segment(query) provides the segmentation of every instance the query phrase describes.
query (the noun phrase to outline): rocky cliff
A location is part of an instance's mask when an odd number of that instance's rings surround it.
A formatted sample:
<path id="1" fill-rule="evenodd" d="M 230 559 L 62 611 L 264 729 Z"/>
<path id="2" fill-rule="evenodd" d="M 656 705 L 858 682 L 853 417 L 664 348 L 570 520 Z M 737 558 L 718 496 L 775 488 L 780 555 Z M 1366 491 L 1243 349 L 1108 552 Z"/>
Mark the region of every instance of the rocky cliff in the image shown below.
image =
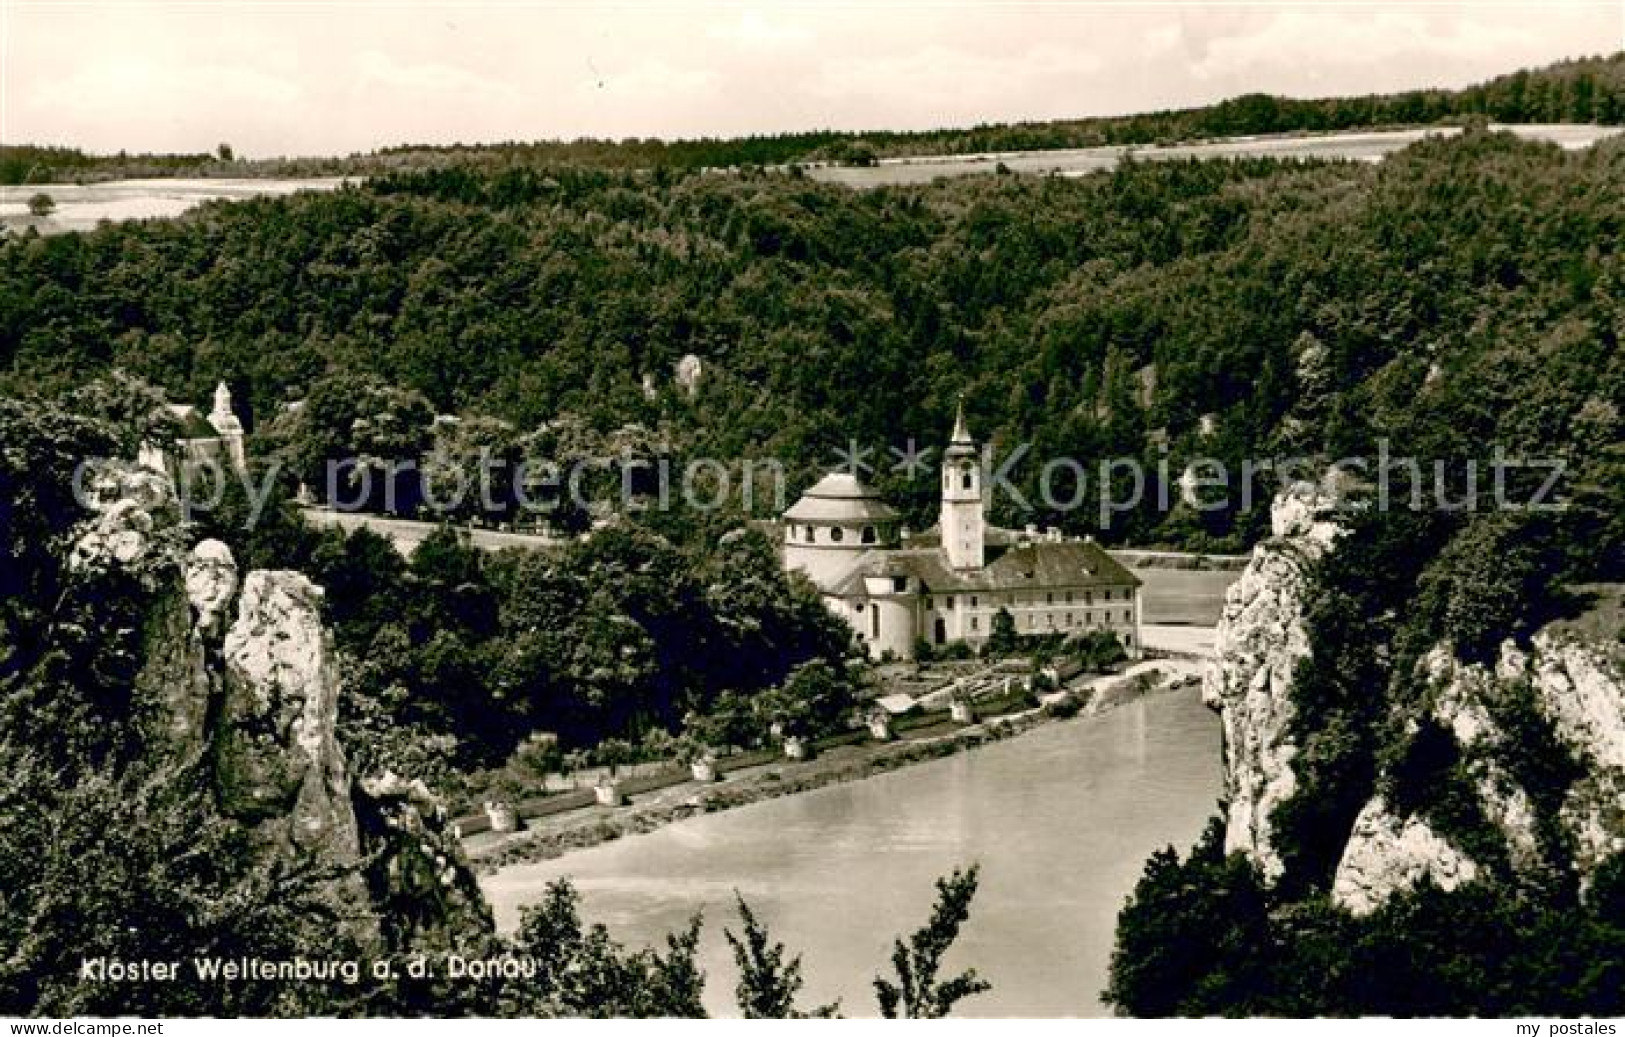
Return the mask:
<path id="1" fill-rule="evenodd" d="M 1452 890 L 1478 876 L 1478 866 L 1433 830 L 1427 820 L 1413 815 L 1400 819 L 1380 795 L 1369 802 L 1357 818 L 1334 881 L 1333 900 L 1358 916 L 1374 911 L 1397 890 L 1413 887 L 1425 878 L 1444 890 Z"/>
<path id="2" fill-rule="evenodd" d="M 249 828 L 263 851 L 330 875 L 324 897 L 351 934 L 370 942 L 399 927 L 401 901 L 417 900 L 412 926 L 422 930 L 450 924 L 488 926 L 488 915 L 442 821 L 442 810 L 424 785 L 386 774 L 365 779 L 352 773 L 336 730 L 344 690 L 332 634 L 322 623 L 322 589 L 294 570 L 254 570 L 240 574 L 228 545 L 213 539 L 191 544 L 168 477 L 136 465 L 110 461 L 95 468 L 89 480 L 92 516 L 74 529 L 68 555 L 70 567 L 85 578 L 127 577 L 138 582 L 145 605 L 139 669 L 134 680 L 132 708 L 148 755 L 205 768 L 221 813 Z"/>
<path id="3" fill-rule="evenodd" d="M 1553 867 L 1575 872 L 1582 890 L 1600 862 L 1625 848 L 1625 665 L 1620 648 L 1547 629 L 1523 649 L 1507 640 L 1494 667 L 1461 661 L 1448 643 L 1434 645 L 1391 688 L 1371 688 L 1371 695 L 1388 697 L 1388 718 L 1400 746 L 1426 723 L 1446 734 L 1456 814 L 1464 803 L 1489 831 L 1467 832 L 1475 841 L 1471 853 L 1460 833 L 1444 830 L 1426 809 L 1398 807 L 1392 794 L 1402 783 L 1386 770 L 1348 832 L 1332 883 L 1333 900 L 1357 915 L 1369 913 L 1399 891 L 1426 879 L 1448 890 L 1493 870 L 1533 876 Z M 1257 547 L 1245 572 L 1232 588 L 1216 636 L 1217 657 L 1204 678 L 1204 698 L 1222 716 L 1227 797 L 1226 850 L 1244 852 L 1273 883 L 1284 869 L 1277 844 L 1276 812 L 1300 787 L 1293 766 L 1302 749 L 1295 741 L 1295 671 L 1314 649 L 1304 613 L 1312 563 L 1337 547 L 1338 532 L 1327 495 L 1301 488 L 1276 500 L 1271 539 Z M 1559 789 L 1527 787 L 1522 775 L 1555 770 L 1568 772 Z M 1438 799 L 1438 790 L 1422 790 L 1421 799 Z M 1531 764 L 1531 753 L 1556 757 Z"/>
<path id="4" fill-rule="evenodd" d="M 1491 847 L 1515 873 L 1530 874 L 1554 864 L 1574 869 L 1583 890 L 1594 870 L 1610 855 L 1625 849 L 1625 674 L 1617 650 L 1544 631 L 1526 651 L 1505 641 L 1495 668 L 1458 661 L 1446 645 L 1435 646 L 1417 665 L 1417 681 L 1428 690 L 1423 714 L 1448 732 L 1466 764 L 1472 801 L 1500 838 Z M 1334 882 L 1333 898 L 1357 914 L 1366 913 L 1425 874 L 1446 890 L 1473 878 L 1482 866 L 1432 833 L 1424 819 L 1395 819 L 1379 795 L 1366 806 L 1344 851 Z M 1519 753 L 1548 750 L 1522 743 L 1496 717 L 1523 700 L 1555 737 L 1555 750 L 1569 756 L 1578 773 L 1550 817 L 1543 817 L 1534 797 L 1505 763 Z M 1560 846 L 1561 861 L 1543 841 L 1543 825 Z"/>
<path id="5" fill-rule="evenodd" d="M 1279 878 L 1283 864 L 1273 845 L 1272 813 L 1297 790 L 1292 763 L 1299 750 L 1287 733 L 1294 714 L 1292 695 L 1294 669 L 1310 650 L 1304 612 L 1309 567 L 1334 544 L 1338 528 L 1330 517 L 1336 501 L 1316 488 L 1300 486 L 1276 499 L 1272 507 L 1272 537 L 1256 546 L 1249 564 L 1227 593 L 1226 604 L 1215 637 L 1216 659 L 1204 675 L 1203 698 L 1221 717 L 1226 759 L 1226 852 L 1245 852 L 1269 879 Z"/>

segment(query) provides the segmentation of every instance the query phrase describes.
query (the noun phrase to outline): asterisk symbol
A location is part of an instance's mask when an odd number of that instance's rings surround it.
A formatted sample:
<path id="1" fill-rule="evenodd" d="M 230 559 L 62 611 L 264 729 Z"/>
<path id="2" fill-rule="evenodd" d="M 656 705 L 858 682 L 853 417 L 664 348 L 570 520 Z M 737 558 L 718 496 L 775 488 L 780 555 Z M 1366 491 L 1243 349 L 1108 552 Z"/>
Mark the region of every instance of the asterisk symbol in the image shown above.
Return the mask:
<path id="1" fill-rule="evenodd" d="M 890 452 L 897 458 L 891 469 L 911 480 L 917 475 L 923 476 L 929 474 L 931 470 L 930 457 L 934 451 L 932 447 L 919 448 L 914 438 L 909 437 L 905 448 L 889 447 Z"/>
<path id="2" fill-rule="evenodd" d="M 840 462 L 837 467 L 837 471 L 843 470 L 856 477 L 873 472 L 874 466 L 868 459 L 874 452 L 873 448 L 861 446 L 856 439 L 851 439 L 845 450 L 837 448 L 835 453 Z"/>

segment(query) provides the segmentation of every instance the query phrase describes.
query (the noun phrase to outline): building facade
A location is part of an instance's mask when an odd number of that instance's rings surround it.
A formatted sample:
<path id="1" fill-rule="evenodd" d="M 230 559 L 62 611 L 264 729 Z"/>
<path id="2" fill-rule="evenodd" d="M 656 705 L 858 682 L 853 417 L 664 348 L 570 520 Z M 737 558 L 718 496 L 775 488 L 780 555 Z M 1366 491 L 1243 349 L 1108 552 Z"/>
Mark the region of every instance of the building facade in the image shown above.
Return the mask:
<path id="1" fill-rule="evenodd" d="M 145 442 L 140 445 L 138 461 L 148 467 L 179 477 L 182 467 L 213 465 L 231 468 L 240 473 L 246 471 L 245 429 L 234 411 L 231 391 L 223 381 L 215 389 L 211 408 L 206 416 L 192 405 L 172 404 L 167 407 L 178 425 L 176 439 L 168 444 Z"/>
<path id="2" fill-rule="evenodd" d="M 961 409 L 942 465 L 939 520 L 935 528 L 914 536 L 902 528 L 898 514 L 873 490 L 849 473 L 830 474 L 817 483 L 782 515 L 784 565 L 807 575 L 819 588 L 827 605 L 859 632 L 872 658 L 913 659 L 921 642 L 935 647 L 961 641 L 978 648 L 992 634 L 997 613 L 1008 611 L 1019 635 L 1080 634 L 1102 630 L 1115 634 L 1133 656 L 1140 652 L 1142 607 L 1139 580 L 1090 538 L 1068 538 L 1053 530 L 1007 530 L 988 524 L 980 454 L 968 432 Z"/>

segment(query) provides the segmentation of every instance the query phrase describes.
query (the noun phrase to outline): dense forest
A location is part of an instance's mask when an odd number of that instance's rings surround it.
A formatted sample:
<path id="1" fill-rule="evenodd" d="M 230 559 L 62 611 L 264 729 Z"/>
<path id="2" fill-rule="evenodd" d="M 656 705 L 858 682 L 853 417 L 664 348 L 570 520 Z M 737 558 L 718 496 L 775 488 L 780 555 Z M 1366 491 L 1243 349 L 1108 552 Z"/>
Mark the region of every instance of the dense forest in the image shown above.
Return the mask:
<path id="1" fill-rule="evenodd" d="M 961 393 L 976 435 L 994 440 L 999 459 L 1031 444 L 994 503 L 996 520 L 1050 524 L 1119 541 L 1236 550 L 1257 536 L 1271 479 L 1258 473 L 1236 485 L 1243 458 L 1372 455 L 1383 438 L 1393 454 L 1465 459 L 1498 438 L 1509 455 L 1570 457 L 1576 485 L 1592 483 L 1603 445 L 1616 430 L 1617 385 L 1608 384 L 1618 327 L 1619 142 L 1572 154 L 1490 133 L 1420 144 L 1381 164 L 1153 163 L 1074 180 L 999 176 L 858 193 L 785 175 L 711 176 L 522 170 L 492 175 L 463 170 L 393 176 L 335 193 L 206 206 L 177 221 L 126 224 L 0 246 L 0 388 L 19 394 L 63 391 L 117 366 L 191 402 L 224 378 L 248 406 L 259 447 L 321 491 L 320 461 L 349 456 L 419 459 L 434 446 L 427 423 L 436 411 L 464 416 L 461 451 L 536 459 L 620 455 L 780 460 L 796 492 L 853 440 L 870 448 L 940 443 Z M 1090 476 L 1103 459 L 1140 459 L 1149 475 L 1140 508 L 1101 513 L 1102 479 L 1041 494 L 1044 461 L 1074 458 Z M 1226 499 L 1185 502 L 1168 485 L 1194 456 L 1221 459 L 1233 475 Z M 934 484 L 880 467 L 875 481 L 917 524 L 930 521 Z M 692 393 L 672 378 L 677 360 L 692 353 L 705 367 Z"/>
<path id="2" fill-rule="evenodd" d="M 784 173 L 458 167 L 396 174 L 333 193 L 206 206 L 181 219 L 0 243 L 0 394 L 50 408 L 12 418 L 4 470 L 21 487 L 59 448 L 128 450 L 99 420 L 122 407 L 84 389 L 120 370 L 191 402 L 225 379 L 248 406 L 257 466 L 281 465 L 280 496 L 337 457 L 458 462 L 458 452 L 554 458 L 633 450 L 673 458 L 780 459 L 799 489 L 848 444 L 940 443 L 963 394 L 973 430 L 1005 451 L 1030 443 L 1033 458 L 1137 458 L 1156 473 L 1140 507 L 1102 515 L 1093 482 L 1073 510 L 995 500 L 996 520 L 1055 524 L 1118 541 L 1234 551 L 1259 539 L 1274 475 L 1255 475 L 1256 502 L 1157 500 L 1190 459 L 1337 458 L 1389 452 L 1442 463 L 1450 500 L 1460 500 L 1466 463 L 1489 451 L 1564 462 L 1561 514 L 1479 514 L 1462 507 L 1371 512 L 1319 574 L 1302 725 L 1317 738 L 1283 829 L 1287 876 L 1273 889 L 1210 838 L 1185 857 L 1158 855 L 1124 917 L 1110 998 L 1131 1012 L 1619 1012 L 1620 868 L 1604 868 L 1584 900 L 1564 875 L 1564 846 L 1543 847 L 1556 879 L 1532 885 L 1507 875 L 1449 894 L 1424 889 L 1359 922 L 1328 905 L 1329 852 L 1385 766 L 1397 771 L 1394 792 L 1423 804 L 1460 761 L 1387 722 L 1419 693 L 1406 677 L 1419 649 L 1445 637 L 1471 660 L 1571 607 L 1570 588 L 1625 578 L 1625 303 L 1619 242 L 1625 219 L 1625 141 L 1574 152 L 1478 130 L 1416 145 L 1378 165 L 1257 161 L 1139 164 L 1080 179 L 993 176 L 856 193 Z M 525 729 L 556 731 L 572 745 L 666 729 L 724 696 L 797 686 L 830 701 L 847 647 L 805 588 L 785 582 L 758 534 L 734 531 L 750 513 L 650 515 L 609 528 L 558 557 L 479 556 L 445 533 L 407 563 L 374 537 L 315 536 L 279 508 L 247 531 L 231 508 L 203 519 L 251 564 L 297 565 L 317 577 L 355 672 L 357 752 L 419 772 L 487 766 L 506 758 Z M 1577 103 L 1617 105 L 1618 59 L 1496 81 L 1475 97 L 1493 117 L 1553 117 Z M 75 516 L 58 488 L 0 508 L 13 559 L 29 560 Z M 1572 778 L 1541 727 L 1513 702 L 1503 718 L 1531 751 L 1505 761 L 1538 799 L 1556 799 Z M 929 521 L 935 482 L 882 471 L 875 479 L 917 525 Z M 9 640 L 37 629 L 46 588 L 17 582 L 6 570 Z M 1468 841 L 1482 821 L 1433 803 L 1441 824 Z M 20 802 L 54 780 L 48 769 L 17 767 Z M 1037 462 L 1011 477 L 1030 501 L 1040 498 Z M 692 392 L 673 373 L 689 354 L 704 365 Z M 85 716 L 62 717 L 63 729 L 95 735 Z M 460 416 L 456 434 L 434 430 L 435 414 Z"/>
<path id="3" fill-rule="evenodd" d="M 640 523 L 617 523 L 559 552 L 482 552 L 445 526 L 403 559 L 392 542 L 367 530 L 312 532 L 284 501 L 269 518 L 248 528 L 234 507 L 205 515 L 200 528 L 228 542 L 246 563 L 299 569 L 324 586 L 327 617 L 335 627 L 352 707 L 340 722 L 353 729 L 360 765 L 420 776 L 436 788 L 455 795 L 468 772 L 499 765 L 515 755 L 533 761 L 532 782 L 567 762 L 563 754 L 588 748 L 604 763 L 626 762 L 651 735 L 659 745 L 703 717 L 724 719 L 779 704 L 780 696 L 848 702 L 859 675 L 848 670 L 852 632 L 822 605 L 811 585 L 783 574 L 774 547 L 758 532 L 741 529 L 674 539 Z M 735 745 L 751 744 L 769 726 L 766 721 L 736 735 Z"/>
<path id="4" fill-rule="evenodd" d="M 193 488 L 190 535 L 219 539 L 245 568 L 297 569 L 323 587 L 323 616 L 335 632 L 349 704 L 338 722 L 351 737 L 353 759 L 365 770 L 410 774 L 455 797 L 471 773 L 514 760 L 531 782 L 569 762 L 629 762 L 647 747 L 669 756 L 672 736 L 703 722 L 741 747 L 762 741 L 771 723 L 804 722 L 818 734 L 841 727 L 862 673 L 850 665 L 852 631 L 824 607 L 811 584 L 782 570 L 774 544 L 761 531 L 739 525 L 735 514 L 622 516 L 555 550 L 484 552 L 445 524 L 404 557 L 393 542 L 367 529 L 311 528 L 271 474 L 272 459 L 255 457 L 247 479 Z M 42 437 L 38 424 L 72 415 L 106 434 L 81 450 L 130 457 L 138 442 L 177 434 L 160 392 L 117 372 L 13 414 L 3 430 L 22 445 Z M 19 514 L 1 514 L 0 530 L 22 521 L 42 491 L 18 487 Z"/>
<path id="5" fill-rule="evenodd" d="M 835 132 L 829 130 L 727 139 L 649 139 L 512 142 L 490 144 L 402 145 L 363 155 L 248 160 L 235 156 L 227 143 L 210 153 L 153 155 L 91 155 L 70 147 L 0 146 L 0 184 L 72 182 L 155 176 L 261 176 L 380 175 L 393 172 L 453 167 L 489 170 L 557 165 L 611 169 L 712 169 L 828 162 L 863 165 L 885 157 L 1077 148 L 1110 145 L 1153 145 L 1235 135 L 1327 131 L 1428 124 L 1482 117 L 1505 123 L 1618 123 L 1625 120 L 1625 54 L 1568 60 L 1543 68 L 1516 72 L 1459 90 L 1432 89 L 1356 97 L 1298 99 L 1251 93 L 1204 107 L 1132 115 L 910 131 Z"/>
<path id="6" fill-rule="evenodd" d="M 1375 317 L 1400 298 L 1404 319 L 1348 358 L 1361 373 L 1357 390 L 1321 392 L 1342 380 L 1311 328 L 1296 362 L 1296 399 L 1278 433 L 1320 428 L 1328 456 L 1361 453 L 1368 436 L 1388 437 L 1398 452 L 1438 461 L 1435 471 L 1404 472 L 1386 487 L 1387 500 L 1426 502 L 1383 506 L 1384 487 L 1353 486 L 1336 549 L 1310 567 L 1305 598 L 1308 651 L 1293 671 L 1290 694 L 1294 789 L 1269 815 L 1284 874 L 1268 878 L 1243 853 L 1226 854 L 1221 820 L 1185 855 L 1171 848 L 1154 856 L 1121 915 L 1107 1000 L 1133 1015 L 1616 1015 L 1625 1009 L 1625 857 L 1615 851 L 1581 888 L 1575 842 L 1560 822 L 1564 805 L 1592 765 L 1559 738 L 1526 679 L 1503 675 L 1491 682 L 1486 715 L 1504 735 L 1492 746 L 1466 745 L 1429 713 L 1437 691 L 1420 664 L 1424 653 L 1441 645 L 1465 663 L 1495 667 L 1505 640 L 1528 652 L 1532 637 L 1554 620 L 1610 616 L 1594 609 L 1602 588 L 1625 577 L 1625 373 L 1616 198 L 1625 172 L 1613 148 L 1577 161 L 1588 173 L 1526 179 L 1512 171 L 1518 160 L 1481 139 L 1439 149 L 1420 148 L 1383 168 L 1410 181 L 1401 189 L 1379 181 L 1372 197 L 1395 267 L 1358 275 L 1363 311 Z M 1447 893 L 1427 880 L 1358 918 L 1333 903 L 1333 876 L 1361 806 L 1380 796 L 1483 862 L 1477 880 Z M 1535 511 L 1470 504 L 1468 458 L 1496 446 L 1513 455 L 1564 459 L 1562 506 Z M 1511 776 L 1531 804 L 1531 848 L 1514 852 L 1471 789 L 1486 767 Z M 1443 288 L 1420 310 L 1418 293 L 1388 294 L 1396 275 Z M 1625 637 L 1616 620 L 1588 635 L 1617 661 Z M 1487 230 L 1503 220 L 1526 220 L 1523 246 Z M 1359 251 L 1369 224 L 1353 219 L 1338 249 Z M 1453 158 L 1437 171 L 1416 163 L 1428 152 Z M 1551 262 L 1549 279 L 1527 261 L 1538 253 Z M 1400 202 L 1430 195 L 1454 209 Z M 1514 300 L 1530 291 L 1544 300 L 1531 310 Z"/>
<path id="7" fill-rule="evenodd" d="M 777 699 L 838 684 L 850 635 L 803 586 L 788 584 L 768 546 L 754 533 L 725 538 L 711 554 L 694 558 L 647 529 L 607 530 L 564 555 L 477 555 L 448 531 L 423 544 L 407 564 L 390 544 L 371 534 L 312 533 L 282 507 L 248 531 L 227 510 L 188 524 L 169 489 L 142 500 L 127 496 L 106 523 L 75 488 L 85 465 L 129 456 L 153 424 L 152 394 L 124 379 L 90 384 L 59 400 L 0 398 L 0 747 L 0 1013 L 55 1016 L 705 1016 L 697 916 L 660 949 L 626 948 L 580 916 L 580 898 L 566 881 L 551 885 L 510 936 L 499 935 L 440 815 L 403 810 L 373 783 L 405 772 L 443 787 L 449 770 L 506 751 L 530 724 L 552 723 L 569 743 L 671 722 L 675 709 L 705 709 L 718 687 L 736 697 L 782 682 Z M 211 532 L 229 536 L 238 565 L 298 568 L 320 579 L 345 670 L 333 760 L 351 778 L 328 790 L 357 823 L 359 850 L 275 838 L 295 800 L 272 797 L 288 760 L 249 766 L 241 744 L 276 745 L 274 723 L 217 721 L 239 679 L 197 613 L 179 559 Z M 989 987 L 972 969 L 948 975 L 940 959 L 966 922 L 979 880 L 975 865 L 938 880 L 936 903 L 921 928 L 898 939 L 874 986 L 881 1015 L 934 1018 Z M 739 1012 L 759 1019 L 834 1014 L 863 1005 L 798 1005 L 802 966 L 740 899 L 738 931 L 723 922 L 740 974 L 735 991 Z M 429 974 L 361 972 L 302 981 L 216 980 L 192 971 L 193 959 L 403 964 L 424 958 Z M 84 963 L 184 962 L 169 978 L 85 978 Z M 451 956 L 473 962 L 528 963 L 524 972 L 452 975 Z M 208 703 L 196 723 L 177 723 L 177 702 Z M 117 527 L 121 553 L 100 552 L 98 534 Z"/>
<path id="8" fill-rule="evenodd" d="M 1295 790 L 1270 814 L 1285 873 L 1270 882 L 1245 854 L 1225 852 L 1224 821 L 1216 816 L 1201 840 L 1183 856 L 1171 847 L 1153 855 L 1120 918 L 1106 999 L 1130 1015 L 1618 1016 L 1625 1011 L 1625 854 L 1615 849 L 1582 884 L 1575 840 L 1562 821 L 1565 804 L 1594 763 L 1560 739 L 1527 682 L 1504 678 L 1487 699 L 1489 720 L 1507 734 L 1492 746 L 1466 745 L 1428 712 L 1437 690 L 1417 667 L 1423 650 L 1444 643 L 1464 660 L 1494 663 L 1503 638 L 1527 650 L 1531 635 L 1554 618 L 1581 613 L 1591 604 L 1602 551 L 1618 550 L 1617 532 L 1598 538 L 1597 520 L 1618 521 L 1625 456 L 1617 431 L 1612 438 L 1614 509 L 1605 516 L 1583 508 L 1550 516 L 1369 511 L 1348 520 L 1346 536 L 1314 570 L 1307 618 L 1311 650 L 1293 675 L 1291 735 L 1304 747 L 1292 764 Z M 1334 875 L 1360 808 L 1375 794 L 1423 818 L 1450 843 L 1483 862 L 1477 880 L 1447 892 L 1428 879 L 1398 891 L 1370 915 L 1354 916 L 1333 901 Z M 1528 796 L 1532 835 L 1529 848 L 1514 848 L 1473 790 L 1485 768 L 1509 775 Z M 1603 651 L 1625 656 L 1625 628 L 1599 631 Z"/>

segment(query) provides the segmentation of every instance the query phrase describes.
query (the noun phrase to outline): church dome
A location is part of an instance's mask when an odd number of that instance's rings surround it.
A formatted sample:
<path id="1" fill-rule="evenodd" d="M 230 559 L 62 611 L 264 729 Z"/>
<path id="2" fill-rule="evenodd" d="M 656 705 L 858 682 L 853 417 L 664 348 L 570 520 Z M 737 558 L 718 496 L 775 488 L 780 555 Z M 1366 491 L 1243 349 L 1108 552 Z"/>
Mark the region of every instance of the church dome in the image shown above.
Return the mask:
<path id="1" fill-rule="evenodd" d="M 882 498 L 878 492 L 850 473 L 838 472 L 824 476 L 784 513 L 784 518 L 793 521 L 826 523 L 867 522 L 882 522 L 897 519 L 897 514 Z"/>

